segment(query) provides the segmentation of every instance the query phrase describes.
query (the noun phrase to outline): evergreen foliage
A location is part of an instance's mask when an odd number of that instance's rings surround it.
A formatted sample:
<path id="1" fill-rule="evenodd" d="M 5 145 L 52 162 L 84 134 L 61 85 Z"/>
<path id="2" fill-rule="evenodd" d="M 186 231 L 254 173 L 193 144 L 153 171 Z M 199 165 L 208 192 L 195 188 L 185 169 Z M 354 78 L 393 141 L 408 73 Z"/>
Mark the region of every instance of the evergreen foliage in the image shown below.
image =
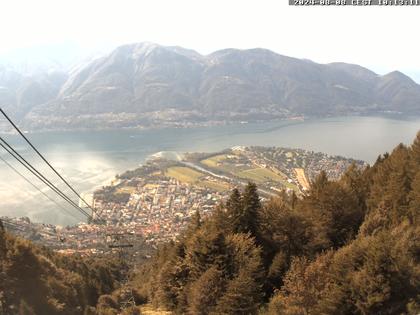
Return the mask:
<path id="1" fill-rule="evenodd" d="M 103 294 L 110 293 L 116 288 L 118 280 L 121 276 L 117 262 L 96 258 L 69 257 L 56 254 L 44 248 L 39 248 L 28 241 L 13 236 L 5 232 L 0 224 L 0 314 L 12 315 L 17 314 L 53 315 L 64 314 L 74 315 L 83 314 L 96 305 L 98 298 Z"/>
<path id="2" fill-rule="evenodd" d="M 418 224 L 420 211 L 420 132 L 411 146 L 399 145 L 391 153 L 380 156 L 373 166 L 361 170 L 353 164 L 339 181 L 330 181 L 323 171 L 313 182 L 309 191 L 303 197 L 283 192 L 270 200 L 261 203 L 255 184 L 249 183 L 243 191 L 235 189 L 228 200 L 215 208 L 212 216 L 202 219 L 198 211 L 193 217 L 190 226 L 173 242 L 162 245 L 148 262 L 136 270 L 135 277 L 131 284 L 134 288 L 136 300 L 140 303 L 147 301 L 158 307 L 170 310 L 175 314 L 208 315 L 235 314 L 287 314 L 291 315 L 326 314 L 420 314 L 420 228 Z M 79 257 L 64 257 L 36 247 L 26 241 L 12 237 L 5 232 L 0 221 L 0 314 L 139 314 L 138 308 L 120 309 L 122 291 L 117 290 L 116 282 L 121 275 L 114 263 L 95 260 L 88 261 Z"/>
<path id="3" fill-rule="evenodd" d="M 277 197 L 261 204 L 255 184 L 250 183 L 242 192 L 235 189 L 228 200 L 215 209 L 212 216 L 203 220 L 195 218 L 188 229 L 175 244 L 163 246 L 149 263 L 143 266 L 137 277 L 137 285 L 156 306 L 164 307 L 178 314 L 416 314 L 420 313 L 420 230 L 418 223 L 420 208 L 420 132 L 412 146 L 399 145 L 390 153 L 379 157 L 373 166 L 362 169 L 352 165 L 339 181 L 330 181 L 324 171 L 314 180 L 309 191 L 299 199 L 295 194 L 280 193 Z"/>

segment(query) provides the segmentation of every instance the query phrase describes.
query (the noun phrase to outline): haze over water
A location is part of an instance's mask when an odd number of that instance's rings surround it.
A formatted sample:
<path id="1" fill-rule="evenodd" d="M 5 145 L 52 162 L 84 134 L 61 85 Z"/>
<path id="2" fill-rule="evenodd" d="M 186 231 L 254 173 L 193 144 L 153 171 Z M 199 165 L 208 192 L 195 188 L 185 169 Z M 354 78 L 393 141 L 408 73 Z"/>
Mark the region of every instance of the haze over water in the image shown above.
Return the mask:
<path id="1" fill-rule="evenodd" d="M 303 121 L 288 121 L 264 123 L 255 123 L 182 129 L 132 130 L 58 132 L 29 134 L 29 138 L 59 171 L 80 192 L 91 192 L 96 188 L 109 183 L 116 174 L 138 167 L 149 155 L 162 151 L 191 152 L 209 152 L 218 151 L 237 145 L 246 145 L 273 146 L 299 148 L 359 159 L 373 163 L 378 155 L 391 150 L 399 143 L 411 144 L 420 126 L 420 118 L 395 119 L 378 117 L 340 117 Z M 17 216 L 29 216 L 32 220 L 58 224 L 72 224 L 78 221 L 66 214 L 23 180 L 0 161 L 0 215 Z M 48 171 L 39 160 L 17 136 L 6 135 L 6 138 L 29 160 L 42 170 Z M 26 175 L 28 174 L 5 154 L 0 154 Z M 41 183 L 27 175 L 41 188 Z M 51 172 L 47 172 L 48 178 L 55 178 Z M 63 185 L 58 186 L 64 189 Z"/>

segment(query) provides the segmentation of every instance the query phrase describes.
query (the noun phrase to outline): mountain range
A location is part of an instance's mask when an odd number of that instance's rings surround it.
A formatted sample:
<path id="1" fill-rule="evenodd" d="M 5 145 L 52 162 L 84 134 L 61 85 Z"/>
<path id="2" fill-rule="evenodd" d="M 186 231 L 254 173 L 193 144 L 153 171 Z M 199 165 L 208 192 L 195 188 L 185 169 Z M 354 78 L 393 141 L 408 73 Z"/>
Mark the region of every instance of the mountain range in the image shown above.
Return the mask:
<path id="1" fill-rule="evenodd" d="M 314 117 L 391 112 L 407 114 L 420 114 L 420 86 L 403 73 L 395 71 L 382 76 L 358 65 L 342 63 L 319 64 L 308 60 L 284 56 L 265 49 L 223 49 L 205 56 L 185 48 L 163 46 L 151 43 L 137 43 L 118 47 L 109 54 L 93 60 L 79 63 L 70 70 L 55 70 L 26 74 L 0 65 L 0 106 L 6 110 L 27 129 L 50 129 L 136 127 L 199 124 L 214 122 L 266 120 L 289 118 L 297 116 Z"/>

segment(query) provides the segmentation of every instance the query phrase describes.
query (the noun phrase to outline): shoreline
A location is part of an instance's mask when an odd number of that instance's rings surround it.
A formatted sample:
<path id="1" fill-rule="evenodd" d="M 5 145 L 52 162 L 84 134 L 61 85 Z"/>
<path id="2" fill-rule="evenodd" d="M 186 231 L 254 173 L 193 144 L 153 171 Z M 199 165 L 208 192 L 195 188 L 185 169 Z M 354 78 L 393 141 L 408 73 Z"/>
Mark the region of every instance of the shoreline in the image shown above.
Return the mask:
<path id="1" fill-rule="evenodd" d="M 347 115 L 335 115 L 315 116 L 294 115 L 289 117 L 281 118 L 258 120 L 250 120 L 234 121 L 220 120 L 200 122 L 182 122 L 171 124 L 158 124 L 150 126 L 142 126 L 140 125 L 131 127 L 123 126 L 96 128 L 81 127 L 71 128 L 50 128 L 30 130 L 23 129 L 24 134 L 44 134 L 60 132 L 64 133 L 71 132 L 97 132 L 119 130 L 147 131 L 154 130 L 177 129 L 186 129 L 203 128 L 219 126 L 225 126 L 251 124 L 283 122 L 297 123 L 327 119 L 359 117 L 363 117 L 370 118 L 374 117 L 397 120 L 401 120 L 408 121 L 420 118 L 420 114 L 414 115 L 396 112 L 382 112 L 378 113 L 354 113 Z M 19 135 L 14 131 L 4 131 L 0 130 L 0 135 Z"/>

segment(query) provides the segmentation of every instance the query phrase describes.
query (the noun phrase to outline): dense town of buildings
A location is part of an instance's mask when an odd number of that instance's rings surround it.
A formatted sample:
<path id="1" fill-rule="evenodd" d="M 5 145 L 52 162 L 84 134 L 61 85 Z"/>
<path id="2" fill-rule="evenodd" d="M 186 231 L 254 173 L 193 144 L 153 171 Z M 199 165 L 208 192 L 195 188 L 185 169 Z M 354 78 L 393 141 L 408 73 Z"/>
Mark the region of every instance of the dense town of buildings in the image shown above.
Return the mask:
<path id="1" fill-rule="evenodd" d="M 219 192 L 206 188 L 181 182 L 173 178 L 166 177 L 159 177 L 157 178 L 149 177 L 146 179 L 138 179 L 135 187 L 131 186 L 130 194 L 127 202 L 120 202 L 106 201 L 99 199 L 95 199 L 95 208 L 98 209 L 98 215 L 106 220 L 106 226 L 111 226 L 117 228 L 121 227 L 131 233 L 143 236 L 147 242 L 157 243 L 169 239 L 175 239 L 188 222 L 189 217 L 195 212 L 199 210 L 202 215 L 208 214 L 215 205 L 220 202 L 222 198 L 226 196 L 228 192 Z"/>
<path id="2" fill-rule="evenodd" d="M 260 188 L 264 199 L 283 189 L 302 194 L 308 187 L 310 181 L 323 169 L 331 179 L 337 179 L 352 162 L 364 167 L 364 163 L 339 157 L 331 157 L 325 154 L 306 151 L 280 148 L 244 147 L 235 147 L 229 150 L 213 154 L 189 154 L 185 161 L 170 161 L 159 159 L 149 161 L 140 168 L 121 175 L 110 185 L 95 192 L 93 200 L 95 211 L 92 222 L 82 222 L 73 226 L 61 227 L 48 224 L 34 223 L 27 218 L 1 218 L 7 228 L 17 234 L 66 254 L 77 252 L 81 254 L 104 253 L 109 252 L 109 243 L 115 241 L 115 235 L 136 246 L 139 252 L 144 249 L 144 256 L 148 253 L 147 249 L 155 247 L 163 241 L 174 240 L 187 225 L 192 214 L 199 211 L 202 216 L 209 215 L 214 207 L 228 197 L 231 188 L 243 186 L 249 180 L 255 180 Z"/>
<path id="3" fill-rule="evenodd" d="M 74 226 L 60 227 L 48 224 L 34 223 L 27 218 L 1 218 L 8 229 L 21 236 L 64 253 L 71 254 L 76 251 L 82 254 L 105 253 L 110 240 L 110 235 L 120 234 L 129 238 L 127 241 L 139 247 L 151 248 L 164 241 L 174 240 L 187 225 L 190 217 L 195 211 L 199 211 L 202 216 L 208 215 L 214 206 L 227 196 L 228 192 L 219 192 L 193 185 L 187 184 L 171 178 L 142 180 L 132 189 L 128 202 L 119 202 L 96 200 L 94 205 L 98 215 L 94 216 L 95 220 L 105 219 L 99 223 L 89 223 L 82 222 Z"/>

